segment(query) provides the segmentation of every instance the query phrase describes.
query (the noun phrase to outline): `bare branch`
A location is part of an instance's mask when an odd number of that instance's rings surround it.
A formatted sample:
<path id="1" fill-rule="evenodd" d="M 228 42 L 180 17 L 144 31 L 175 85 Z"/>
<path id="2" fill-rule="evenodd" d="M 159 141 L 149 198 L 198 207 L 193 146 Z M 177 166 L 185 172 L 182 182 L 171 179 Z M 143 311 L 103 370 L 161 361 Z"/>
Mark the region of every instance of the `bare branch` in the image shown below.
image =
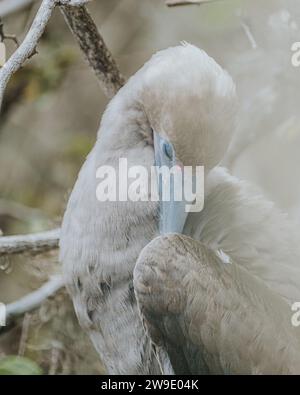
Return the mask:
<path id="1" fill-rule="evenodd" d="M 0 16 L 3 17 L 7 16 L 15 12 L 19 11 L 28 6 L 36 0 L 3 0 L 1 1 L 0 2 Z"/>
<path id="2" fill-rule="evenodd" d="M 81 6 L 93 0 L 59 0 L 59 4 L 61 5 L 76 6 Z"/>
<path id="3" fill-rule="evenodd" d="M 4 40 L 10 40 L 14 41 L 17 46 L 19 45 L 18 40 L 16 35 L 8 34 L 4 32 L 4 24 L 2 20 L 2 18 L 0 15 L 0 39 L 3 43 Z"/>
<path id="4" fill-rule="evenodd" d="M 44 31 L 51 16 L 54 8 L 56 4 L 56 0 L 44 0 L 41 5 L 38 11 L 30 29 L 21 45 L 19 47 L 10 58 L 4 65 L 0 70 L 0 108 L 2 103 L 3 99 L 4 92 L 7 84 L 11 76 L 22 66 L 24 62 L 34 54 L 37 44 Z"/>
<path id="5" fill-rule="evenodd" d="M 0 106 L 1 106 L 5 89 L 10 78 L 23 64 L 29 58 L 35 53 L 37 44 L 45 29 L 56 4 L 61 4 L 61 9 L 70 28 L 77 40 L 90 65 L 94 70 L 98 78 L 105 93 L 111 98 L 124 83 L 124 79 L 120 73 L 116 64 L 97 29 L 96 25 L 87 10 L 83 5 L 89 0 L 43 0 L 31 27 L 24 40 L 20 46 L 0 70 Z"/>
<path id="6" fill-rule="evenodd" d="M 75 6 L 61 6 L 61 10 L 64 16 L 66 21 L 85 56 L 89 64 L 93 69 L 100 82 L 101 86 L 105 93 L 111 99 L 121 87 L 125 81 L 118 68 L 116 63 L 107 47 L 96 26 L 91 16 L 85 6 L 73 7 Z"/>
<path id="7" fill-rule="evenodd" d="M 13 236 L 0 237 L 0 257 L 9 255 L 18 254 L 26 252 L 35 253 L 40 253 L 48 251 L 54 249 L 58 248 L 60 232 L 60 229 L 55 229 L 53 230 L 47 231 L 39 233 L 30 234 Z"/>
<path id="8" fill-rule="evenodd" d="M 169 7 L 181 6 L 190 5 L 199 5 L 207 3 L 215 2 L 221 0 L 166 0 L 166 5 Z"/>
<path id="9" fill-rule="evenodd" d="M 54 276 L 46 283 L 37 290 L 32 292 L 15 302 L 11 303 L 6 306 L 6 317 L 7 321 L 15 317 L 31 311 L 35 309 L 41 305 L 45 300 L 54 294 L 65 285 L 61 275 Z"/>

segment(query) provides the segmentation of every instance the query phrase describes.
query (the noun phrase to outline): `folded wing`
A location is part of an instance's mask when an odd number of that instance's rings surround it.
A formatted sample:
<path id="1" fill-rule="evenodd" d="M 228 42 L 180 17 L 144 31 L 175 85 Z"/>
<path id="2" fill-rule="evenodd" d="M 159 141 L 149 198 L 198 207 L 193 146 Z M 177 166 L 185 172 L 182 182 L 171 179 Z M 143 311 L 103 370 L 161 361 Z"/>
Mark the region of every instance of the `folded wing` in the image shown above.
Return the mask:
<path id="1" fill-rule="evenodd" d="M 146 246 L 140 254 L 134 272 L 134 285 L 140 313 L 148 334 L 158 349 L 168 353 L 175 373 L 179 374 L 187 373 L 198 374 L 202 373 L 251 374 L 300 374 L 300 350 L 299 335 L 291 323 L 291 309 L 287 302 L 272 290 L 266 286 L 264 282 L 236 263 L 224 264 L 216 254 L 201 243 L 182 235 L 173 234 L 158 237 Z"/>

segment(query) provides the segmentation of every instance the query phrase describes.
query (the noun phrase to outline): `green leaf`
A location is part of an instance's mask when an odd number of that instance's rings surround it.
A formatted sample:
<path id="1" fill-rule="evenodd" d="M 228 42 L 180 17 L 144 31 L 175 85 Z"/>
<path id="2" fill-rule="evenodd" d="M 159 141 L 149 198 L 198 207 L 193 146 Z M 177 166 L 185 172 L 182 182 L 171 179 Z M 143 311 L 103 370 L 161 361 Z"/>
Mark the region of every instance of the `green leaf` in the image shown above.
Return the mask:
<path id="1" fill-rule="evenodd" d="M 42 369 L 33 361 L 29 359 L 24 357 L 14 356 L 9 356 L 0 360 L 0 375 L 39 375 L 43 374 Z"/>

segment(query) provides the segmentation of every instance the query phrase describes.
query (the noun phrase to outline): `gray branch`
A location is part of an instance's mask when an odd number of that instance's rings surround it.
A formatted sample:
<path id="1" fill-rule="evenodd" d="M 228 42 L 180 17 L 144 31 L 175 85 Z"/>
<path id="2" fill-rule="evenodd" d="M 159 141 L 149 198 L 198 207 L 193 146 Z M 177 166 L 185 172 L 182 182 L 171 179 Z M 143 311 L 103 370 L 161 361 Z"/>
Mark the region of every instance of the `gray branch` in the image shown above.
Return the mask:
<path id="1" fill-rule="evenodd" d="M 58 248 L 59 243 L 60 229 L 56 229 L 39 233 L 12 236 L 0 237 L 0 258 L 4 256 L 16 254 L 20 254 L 25 252 L 37 254 L 38 253 L 42 253 L 54 249 Z"/>
<path id="2" fill-rule="evenodd" d="M 51 278 L 48 282 L 43 285 L 38 289 L 30 293 L 16 301 L 11 303 L 6 306 L 6 320 L 8 321 L 15 317 L 26 313 L 35 309 L 41 305 L 46 299 L 55 293 L 64 286 L 64 282 L 62 276 L 56 275 Z"/>
<path id="3" fill-rule="evenodd" d="M 29 58 L 35 53 L 38 42 L 44 31 L 56 5 L 60 3 L 62 12 L 71 30 L 84 54 L 99 80 L 104 91 L 110 99 L 124 83 L 124 79 L 119 70 L 112 56 L 100 34 L 92 18 L 83 4 L 89 0 L 43 0 L 43 1 L 24 40 L 20 46 L 0 70 L 0 107 L 3 100 L 3 96 L 8 82 L 11 77 L 24 63 Z"/>
<path id="4" fill-rule="evenodd" d="M 118 68 L 116 63 L 107 47 L 96 26 L 91 16 L 84 5 L 77 7 L 64 5 L 60 7 L 66 21 L 85 56 L 90 66 L 91 66 L 99 80 L 102 88 L 106 95 L 111 99 L 121 87 L 125 81 Z"/>
<path id="5" fill-rule="evenodd" d="M 0 108 L 2 103 L 5 90 L 8 82 L 12 75 L 23 65 L 26 60 L 32 56 L 35 52 L 37 44 L 43 33 L 51 16 L 53 11 L 56 4 L 56 0 L 44 0 L 41 5 L 27 34 L 24 40 L 21 44 L 9 59 L 0 70 Z"/>

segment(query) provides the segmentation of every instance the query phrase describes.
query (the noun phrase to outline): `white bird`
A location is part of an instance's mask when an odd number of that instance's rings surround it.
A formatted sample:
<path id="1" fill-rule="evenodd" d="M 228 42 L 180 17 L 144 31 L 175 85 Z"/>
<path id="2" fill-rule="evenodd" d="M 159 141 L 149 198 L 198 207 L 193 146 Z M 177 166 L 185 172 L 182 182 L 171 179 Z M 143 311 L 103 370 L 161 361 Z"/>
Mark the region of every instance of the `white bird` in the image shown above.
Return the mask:
<path id="1" fill-rule="evenodd" d="M 80 324 L 87 331 L 109 374 L 148 374 L 189 371 L 204 372 L 211 369 L 221 370 L 220 365 L 208 364 L 199 351 L 195 356 L 181 348 L 155 347 L 149 326 L 151 321 L 147 315 L 148 333 L 144 328 L 135 296 L 133 281 L 133 273 L 139 254 L 148 243 L 161 233 L 171 232 L 184 233 L 198 240 L 213 254 L 226 257 L 248 274 L 241 278 L 243 282 L 252 277 L 243 296 L 253 306 L 252 282 L 264 282 L 258 288 L 281 295 L 277 297 L 285 306 L 300 299 L 299 243 L 296 231 L 286 218 L 268 202 L 250 190 L 248 186 L 231 176 L 217 166 L 225 154 L 234 132 L 237 104 L 235 86 L 230 76 L 205 52 L 192 45 L 184 44 L 158 53 L 135 74 L 111 101 L 103 116 L 97 140 L 82 169 L 72 193 L 64 217 L 61 236 L 61 257 L 65 278 Z M 184 214 L 182 202 L 107 201 L 101 202 L 96 198 L 97 181 L 96 172 L 100 166 L 111 165 L 118 171 L 119 158 L 127 158 L 128 166 L 141 165 L 149 170 L 153 164 L 171 166 L 175 164 L 205 167 L 205 206 L 203 212 Z M 138 268 L 145 266 L 142 254 L 136 272 L 137 296 L 141 297 L 145 279 Z M 222 356 L 224 351 L 211 338 L 211 350 Z M 214 284 L 222 284 L 222 272 L 216 270 Z M 139 300 L 139 307 L 149 307 L 148 298 Z M 238 277 L 234 276 L 232 282 L 238 298 Z M 226 279 L 230 281 L 230 271 L 224 270 Z M 185 360 L 198 357 L 198 363 Z M 243 358 L 247 358 L 248 348 L 244 349 Z M 268 311 L 265 304 L 259 312 Z M 237 334 L 240 323 L 237 319 Z"/>

